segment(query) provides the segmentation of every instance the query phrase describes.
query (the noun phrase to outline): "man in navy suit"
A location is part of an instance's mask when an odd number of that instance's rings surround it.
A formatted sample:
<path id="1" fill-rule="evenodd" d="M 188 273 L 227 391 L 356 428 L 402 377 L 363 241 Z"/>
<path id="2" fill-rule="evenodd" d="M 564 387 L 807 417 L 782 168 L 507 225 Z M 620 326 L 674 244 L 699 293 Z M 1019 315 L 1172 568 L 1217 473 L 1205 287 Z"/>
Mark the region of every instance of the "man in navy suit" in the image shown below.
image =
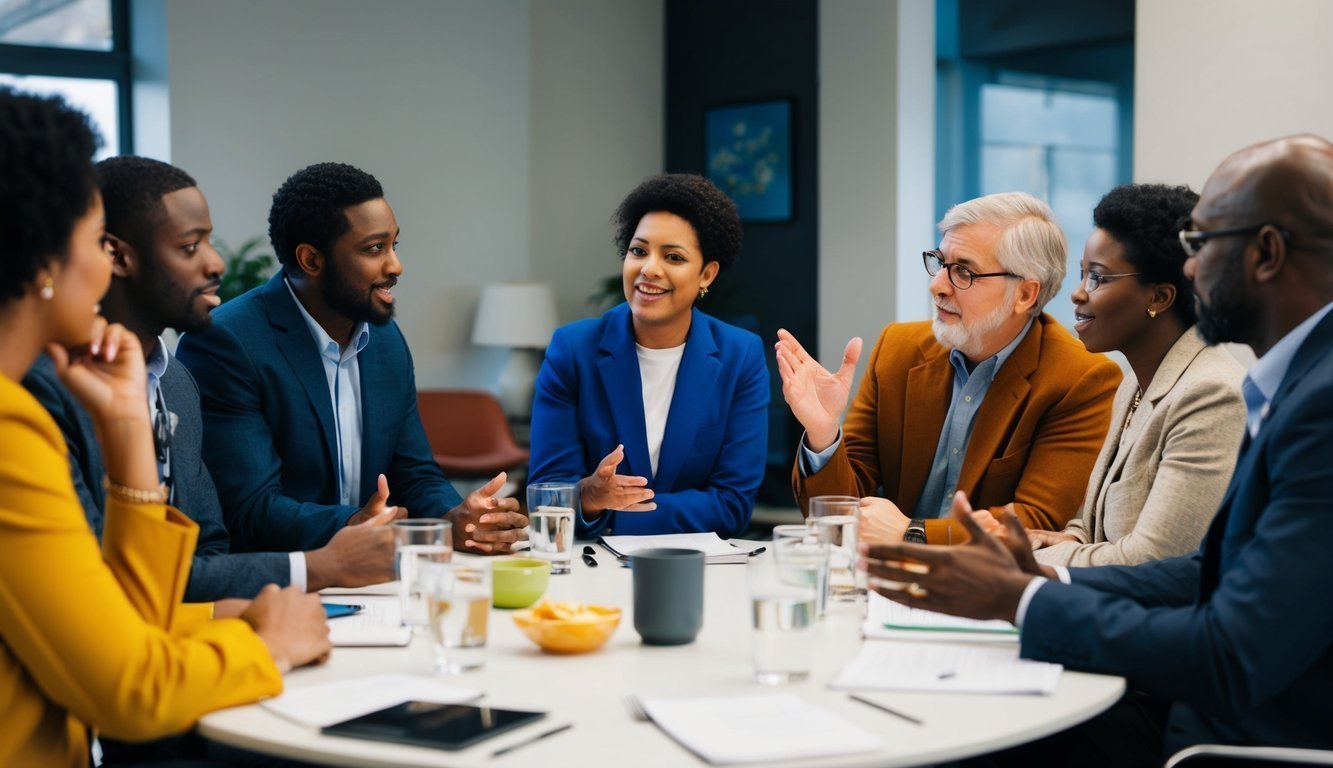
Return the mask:
<path id="1" fill-rule="evenodd" d="M 211 601 L 223 598 L 252 598 L 267 583 L 302 586 L 312 591 L 328 586 L 359 586 L 393 578 L 393 538 L 386 526 L 392 512 L 367 525 L 344 529 L 324 545 L 306 551 L 233 554 L 219 501 L 201 454 L 202 427 L 198 390 L 189 372 L 171 357 L 160 337 L 165 327 L 194 333 L 209 325 L 224 264 L 210 243 L 212 223 L 206 199 L 188 173 L 165 163 L 141 157 L 116 157 L 97 165 L 113 262 L 113 281 L 101 305 L 109 321 L 123 324 L 138 336 L 147 358 L 149 408 L 154 416 L 161 475 L 172 503 L 199 525 L 198 541 L 185 594 L 186 601 Z M 60 424 L 70 451 L 72 478 L 92 528 L 100 537 L 104 503 L 102 457 L 89 415 L 56 377 L 53 364 L 44 355 L 22 382 Z"/>
<path id="2" fill-rule="evenodd" d="M 868 547 L 865 566 L 872 578 L 910 583 L 902 592 L 881 583 L 876 591 L 897 602 L 975 618 L 1003 618 L 1021 625 L 1021 655 L 1086 671 L 1125 676 L 1132 689 L 1171 702 L 1165 724 L 1126 718 L 1124 708 L 1049 739 L 995 757 L 1031 766 L 1053 758 L 1073 763 L 1159 764 L 1161 747 L 1168 754 L 1193 743 L 1333 748 L 1333 614 L 1323 602 L 1333 581 L 1333 464 L 1328 459 L 1328 439 L 1333 427 L 1333 142 L 1307 134 L 1251 146 L 1226 159 L 1209 179 L 1181 239 L 1196 292 L 1200 332 L 1207 341 L 1247 343 L 1260 358 L 1243 382 L 1249 426 L 1231 482 L 1207 536 L 1193 555 L 1134 566 L 1062 569 L 1037 566 L 1011 514 L 1003 543 L 981 531 L 960 494 L 953 513 L 970 528 L 968 545 L 930 549 L 901 544 Z"/>
<path id="3" fill-rule="evenodd" d="M 216 310 L 212 326 L 182 338 L 177 354 L 200 385 L 204 418 L 204 458 L 214 478 L 236 546 L 252 551 L 321 547 L 345 527 L 375 518 L 386 509 L 390 488 L 398 505 L 418 517 L 445 517 L 451 521 L 455 547 L 485 553 L 504 551 L 526 535 L 516 499 L 493 498 L 505 479 L 504 472 L 463 500 L 433 460 L 418 412 L 412 360 L 405 339 L 392 319 L 395 287 L 402 268 L 395 249 L 400 230 L 377 179 L 349 165 L 323 162 L 292 174 L 275 193 L 269 217 L 269 235 L 283 269 L 266 284 Z"/>

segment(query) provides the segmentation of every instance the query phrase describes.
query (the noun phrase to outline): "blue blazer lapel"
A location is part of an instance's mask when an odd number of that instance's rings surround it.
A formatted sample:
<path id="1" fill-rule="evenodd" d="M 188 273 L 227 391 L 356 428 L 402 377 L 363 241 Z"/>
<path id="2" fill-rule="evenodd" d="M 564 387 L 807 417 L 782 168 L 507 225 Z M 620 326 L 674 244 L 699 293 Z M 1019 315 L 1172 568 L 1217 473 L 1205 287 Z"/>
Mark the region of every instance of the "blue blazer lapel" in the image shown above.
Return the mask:
<path id="1" fill-rule="evenodd" d="M 277 344 L 302 386 L 316 414 L 324 437 L 328 462 L 327 466 L 334 467 L 338 465 L 337 440 L 328 383 L 314 340 L 284 281 L 284 274 L 281 270 L 263 289 L 262 295 L 270 323 L 280 331 Z"/>
<path id="2" fill-rule="evenodd" d="M 636 475 L 652 479 L 651 465 L 647 446 L 645 421 L 642 398 L 642 384 L 628 306 L 622 305 L 607 313 L 605 327 L 599 346 L 598 369 L 620 442 L 625 446 L 626 461 L 620 467 L 619 474 Z M 598 456 L 593 461 L 600 461 L 602 457 Z"/>
<path id="3" fill-rule="evenodd" d="M 395 366 L 389 358 L 389 346 L 383 337 L 385 328 L 371 326 L 369 342 L 358 356 L 361 410 L 362 467 L 358 499 L 365 500 L 376 490 L 377 476 L 376 467 L 392 467 L 392 459 L 383 443 L 389 436 L 398 434 L 398 422 L 402 421 L 402 412 L 394 406 L 400 401 L 389 395 L 395 390 L 387 380 L 391 376 L 407 376 L 406 366 Z"/>
<path id="4" fill-rule="evenodd" d="M 715 385 L 722 368 L 719 351 L 706 319 L 696 309 L 692 311 L 691 326 L 678 372 L 659 457 L 658 471 L 653 479 L 653 487 L 664 491 L 673 487 L 684 460 L 689 454 L 704 415 L 705 406 L 712 402 Z"/>

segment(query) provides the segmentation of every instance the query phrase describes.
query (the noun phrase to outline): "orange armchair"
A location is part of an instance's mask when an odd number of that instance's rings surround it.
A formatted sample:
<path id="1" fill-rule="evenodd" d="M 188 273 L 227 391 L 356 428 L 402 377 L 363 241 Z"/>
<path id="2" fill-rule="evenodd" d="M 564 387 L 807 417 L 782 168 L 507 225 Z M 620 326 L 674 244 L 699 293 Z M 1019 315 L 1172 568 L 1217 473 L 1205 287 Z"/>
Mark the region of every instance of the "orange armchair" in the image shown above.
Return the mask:
<path id="1" fill-rule="evenodd" d="M 436 461 L 450 477 L 490 477 L 501 471 L 511 470 L 526 463 L 530 452 L 516 443 L 505 414 L 496 398 L 487 391 L 418 391 L 418 402 L 421 419 Z"/>

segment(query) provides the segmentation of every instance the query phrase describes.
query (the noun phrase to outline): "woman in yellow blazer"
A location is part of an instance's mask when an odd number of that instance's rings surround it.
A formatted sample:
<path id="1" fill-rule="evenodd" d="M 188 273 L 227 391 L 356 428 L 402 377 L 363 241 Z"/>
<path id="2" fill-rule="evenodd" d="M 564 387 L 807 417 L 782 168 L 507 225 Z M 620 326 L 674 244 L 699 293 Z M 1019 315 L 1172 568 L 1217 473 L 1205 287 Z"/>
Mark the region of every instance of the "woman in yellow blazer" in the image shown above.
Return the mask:
<path id="1" fill-rule="evenodd" d="M 163 503 L 147 412 L 143 357 L 135 336 L 96 317 L 96 304 L 109 284 L 111 263 L 103 245 L 102 207 L 90 166 L 96 140 L 84 116 L 56 100 L 0 91 L 0 277 L 0 586 L 0 765 L 89 765 L 89 728 L 126 741 L 156 738 L 186 729 L 203 713 L 279 693 L 283 667 L 321 659 L 328 651 L 327 629 L 317 598 L 270 587 L 237 617 L 214 620 L 180 607 L 197 529 L 189 519 Z M 64 381 L 93 417 L 107 462 L 107 521 L 101 550 L 86 522 L 71 483 L 65 443 L 55 423 L 18 382 L 44 348 L 54 356 Z"/>

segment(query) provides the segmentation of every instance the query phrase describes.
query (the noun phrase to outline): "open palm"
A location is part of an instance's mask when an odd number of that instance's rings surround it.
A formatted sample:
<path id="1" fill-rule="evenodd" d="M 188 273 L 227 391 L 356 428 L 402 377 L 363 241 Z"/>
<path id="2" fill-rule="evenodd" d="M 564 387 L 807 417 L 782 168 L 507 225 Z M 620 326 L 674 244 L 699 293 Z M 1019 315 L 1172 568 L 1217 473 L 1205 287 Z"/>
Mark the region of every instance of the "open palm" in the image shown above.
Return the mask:
<path id="1" fill-rule="evenodd" d="M 859 337 L 851 339 L 845 348 L 841 366 L 836 373 L 830 372 L 811 357 L 789 332 L 779 329 L 776 349 L 778 366 L 783 385 L 783 395 L 793 414 L 806 430 L 811 449 L 821 450 L 835 439 L 842 413 L 848 401 L 856 364 L 860 354 L 862 341 Z"/>

